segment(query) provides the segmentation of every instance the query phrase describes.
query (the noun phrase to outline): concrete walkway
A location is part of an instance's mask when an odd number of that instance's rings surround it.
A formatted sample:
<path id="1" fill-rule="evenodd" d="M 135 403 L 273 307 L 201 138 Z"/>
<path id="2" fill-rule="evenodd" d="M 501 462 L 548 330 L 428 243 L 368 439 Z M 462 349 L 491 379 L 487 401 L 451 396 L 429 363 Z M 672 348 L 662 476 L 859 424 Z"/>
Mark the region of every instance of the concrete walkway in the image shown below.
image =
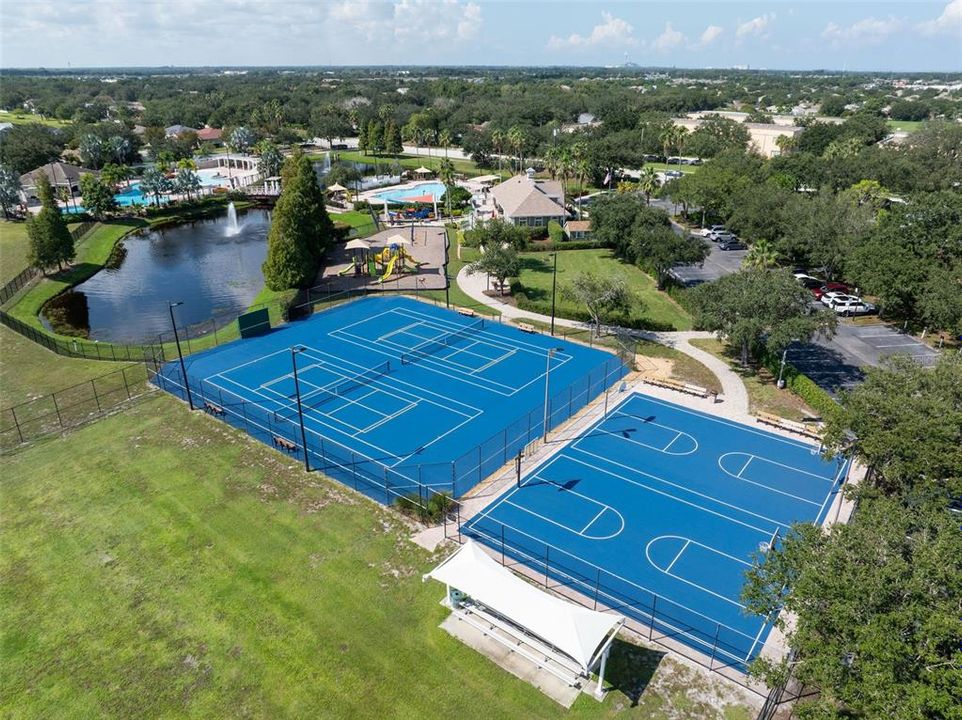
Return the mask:
<path id="1" fill-rule="evenodd" d="M 704 331 L 655 332 L 626 329 L 619 330 L 632 336 L 665 345 L 688 355 L 706 366 L 717 376 L 722 387 L 720 399 L 723 403 L 722 414 L 744 422 L 753 422 L 749 412 L 749 402 L 746 389 L 740 377 L 730 368 L 726 362 L 707 352 L 691 345 L 689 340 L 715 337 L 713 333 Z M 531 320 L 549 323 L 551 317 L 520 309 L 484 294 L 488 284 L 488 278 L 482 274 L 469 275 L 463 267 L 457 277 L 457 283 L 465 293 L 478 302 L 498 310 L 504 318 L 514 320 Z M 579 329 L 589 329 L 589 323 L 563 318 L 555 318 L 555 325 Z"/>

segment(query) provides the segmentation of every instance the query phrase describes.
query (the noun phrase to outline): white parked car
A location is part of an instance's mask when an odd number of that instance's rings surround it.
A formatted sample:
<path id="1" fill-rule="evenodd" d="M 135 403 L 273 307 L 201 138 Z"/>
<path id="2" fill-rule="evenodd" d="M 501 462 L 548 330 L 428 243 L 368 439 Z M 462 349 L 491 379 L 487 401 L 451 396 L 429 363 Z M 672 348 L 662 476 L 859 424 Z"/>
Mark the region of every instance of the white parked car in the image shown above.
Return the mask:
<path id="1" fill-rule="evenodd" d="M 713 225 L 708 227 L 700 229 L 699 234 L 703 237 L 710 237 L 713 233 L 722 232 L 726 230 L 724 225 Z"/>
<path id="2" fill-rule="evenodd" d="M 873 304 L 858 299 L 857 301 L 837 302 L 830 306 L 838 315 L 861 315 L 874 313 L 876 309 Z"/>
<path id="3" fill-rule="evenodd" d="M 860 301 L 860 299 L 856 296 L 841 292 L 824 292 L 819 298 L 820 302 L 828 307 L 832 307 L 833 302 L 837 301 L 842 302 L 849 302 Z"/>

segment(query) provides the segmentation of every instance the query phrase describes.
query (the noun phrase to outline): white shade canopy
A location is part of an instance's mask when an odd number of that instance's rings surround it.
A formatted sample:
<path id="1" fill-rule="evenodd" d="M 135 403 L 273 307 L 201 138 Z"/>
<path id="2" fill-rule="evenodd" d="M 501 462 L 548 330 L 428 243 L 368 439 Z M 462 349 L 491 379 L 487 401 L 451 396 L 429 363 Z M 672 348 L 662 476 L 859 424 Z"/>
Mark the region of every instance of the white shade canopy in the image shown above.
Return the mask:
<path id="1" fill-rule="evenodd" d="M 423 166 L 422 166 L 413 171 L 417 174 L 431 174 L 433 171 Z"/>
<path id="2" fill-rule="evenodd" d="M 483 551 L 480 545 L 469 539 L 458 550 L 425 576 L 436 580 L 461 591 L 479 603 L 529 631 L 575 660 L 587 675 L 612 636 L 625 621 L 624 617 L 590 610 L 544 592 L 503 567 Z"/>
<path id="3" fill-rule="evenodd" d="M 400 234 L 394 234 L 387 239 L 386 244 L 387 246 L 394 245 L 412 245 L 410 239 Z"/>
<path id="4" fill-rule="evenodd" d="M 341 192 L 345 192 L 349 189 L 337 183 L 336 183 L 328 187 L 328 192 L 333 193 Z"/>
<path id="5" fill-rule="evenodd" d="M 345 244 L 345 249 L 370 249 L 371 245 L 368 241 L 360 238 L 356 238 L 349 241 Z"/>

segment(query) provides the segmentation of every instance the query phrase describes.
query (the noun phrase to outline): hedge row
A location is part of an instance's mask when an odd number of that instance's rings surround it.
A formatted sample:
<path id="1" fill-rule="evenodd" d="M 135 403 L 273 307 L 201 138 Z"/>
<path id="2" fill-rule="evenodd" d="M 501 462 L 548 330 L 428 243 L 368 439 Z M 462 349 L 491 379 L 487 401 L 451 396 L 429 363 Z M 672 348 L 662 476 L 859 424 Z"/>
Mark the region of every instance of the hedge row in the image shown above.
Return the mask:
<path id="1" fill-rule="evenodd" d="M 840 406 L 828 393 L 790 363 L 786 363 L 783 374 L 783 378 L 787 388 L 797 395 L 810 407 L 818 412 L 824 420 L 833 419 L 840 411 Z M 761 356 L 761 361 L 773 375 L 777 376 L 780 369 L 781 357 L 779 353 L 766 352 Z"/>
<path id="2" fill-rule="evenodd" d="M 526 249 L 527 252 L 548 252 L 568 250 L 576 250 L 603 249 L 611 246 L 606 243 L 600 241 L 580 240 L 575 241 L 567 241 L 555 242 L 549 241 L 530 244 Z"/>

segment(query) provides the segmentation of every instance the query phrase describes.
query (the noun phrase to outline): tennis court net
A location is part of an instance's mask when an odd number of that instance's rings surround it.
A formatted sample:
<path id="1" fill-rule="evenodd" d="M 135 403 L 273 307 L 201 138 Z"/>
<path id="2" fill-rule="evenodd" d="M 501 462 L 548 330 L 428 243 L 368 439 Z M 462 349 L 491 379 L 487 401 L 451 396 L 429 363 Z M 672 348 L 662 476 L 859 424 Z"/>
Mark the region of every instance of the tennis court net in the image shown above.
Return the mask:
<path id="1" fill-rule="evenodd" d="M 336 399 L 342 398 L 353 391 L 369 385 L 390 372 L 391 368 L 390 360 L 358 374 L 316 389 L 310 393 L 302 396 L 302 406 L 307 408 L 316 409 Z M 293 407 L 288 407 L 275 411 L 275 419 L 290 419 L 297 416 L 296 397 L 290 399 L 296 403 Z"/>
<path id="2" fill-rule="evenodd" d="M 482 318 L 461 329 L 424 342 L 400 356 L 401 364 L 410 364 L 452 345 L 458 341 L 482 331 L 484 327 L 484 319 Z"/>

